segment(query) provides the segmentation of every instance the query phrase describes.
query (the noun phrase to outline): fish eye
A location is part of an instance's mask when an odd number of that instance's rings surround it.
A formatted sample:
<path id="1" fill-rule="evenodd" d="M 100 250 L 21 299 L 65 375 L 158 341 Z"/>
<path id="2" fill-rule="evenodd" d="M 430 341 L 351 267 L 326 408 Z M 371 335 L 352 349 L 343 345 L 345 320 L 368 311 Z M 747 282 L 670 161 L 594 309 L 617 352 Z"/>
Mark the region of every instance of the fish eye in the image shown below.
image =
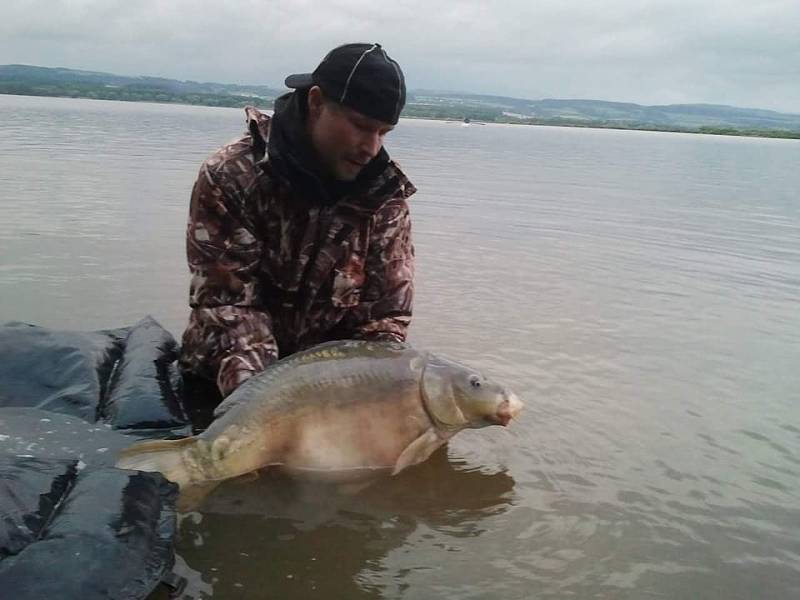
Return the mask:
<path id="1" fill-rule="evenodd" d="M 475 388 L 479 388 L 481 387 L 481 383 L 479 377 L 475 375 L 471 376 L 469 381 L 472 387 Z"/>

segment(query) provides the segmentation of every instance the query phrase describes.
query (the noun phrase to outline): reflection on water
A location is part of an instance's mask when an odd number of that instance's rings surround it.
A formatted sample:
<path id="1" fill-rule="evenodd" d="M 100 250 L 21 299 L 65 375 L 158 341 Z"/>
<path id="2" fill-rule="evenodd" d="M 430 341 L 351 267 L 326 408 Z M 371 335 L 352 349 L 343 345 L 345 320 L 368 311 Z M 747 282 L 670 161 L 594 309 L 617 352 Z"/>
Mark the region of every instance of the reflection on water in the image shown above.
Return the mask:
<path id="1" fill-rule="evenodd" d="M 184 518 L 178 551 L 196 597 L 270 597 L 547 598 L 674 598 L 735 599 L 800 597 L 800 318 L 800 141 L 622 131 L 510 126 L 473 127 L 403 120 L 388 139 L 389 149 L 421 191 L 411 199 L 417 255 L 417 291 L 411 342 L 474 366 L 515 390 L 526 402 L 526 412 L 511 428 L 461 433 L 432 461 L 353 497 L 341 497 L 271 479 L 223 487 L 203 511 Z M 187 277 L 182 244 L 189 193 L 202 158 L 244 128 L 239 110 L 0 96 L 0 210 L 0 319 L 87 330 L 131 325 L 148 312 L 178 335 L 187 317 Z"/>
<path id="2" fill-rule="evenodd" d="M 209 585 L 219 597 L 251 597 L 259 590 L 269 590 L 269 597 L 376 598 L 404 589 L 403 580 L 411 570 L 430 570 L 429 557 L 419 556 L 414 567 L 388 568 L 391 553 L 408 544 L 410 536 L 437 534 L 441 548 L 456 553 L 462 546 L 460 539 L 479 537 L 487 531 L 492 520 L 512 507 L 514 481 L 507 472 L 470 468 L 464 460 L 449 458 L 444 447 L 424 463 L 391 478 L 385 478 L 355 495 L 336 492 L 335 487 L 291 480 L 267 473 L 255 482 L 230 481 L 214 493 L 199 510 L 182 518 L 178 550 L 191 572 L 185 575 L 192 586 Z M 236 548 L 232 561 L 229 549 Z M 197 574 L 205 574 L 198 583 Z M 242 532 L 255 533 L 243 537 Z"/>

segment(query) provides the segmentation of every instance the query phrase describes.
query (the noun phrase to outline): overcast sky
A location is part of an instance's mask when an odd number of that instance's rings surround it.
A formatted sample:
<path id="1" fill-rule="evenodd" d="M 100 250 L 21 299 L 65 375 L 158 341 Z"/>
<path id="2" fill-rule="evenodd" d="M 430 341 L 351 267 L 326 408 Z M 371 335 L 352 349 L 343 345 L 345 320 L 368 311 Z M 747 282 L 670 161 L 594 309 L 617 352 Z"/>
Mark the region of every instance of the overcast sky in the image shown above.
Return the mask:
<path id="1" fill-rule="evenodd" d="M 107 71 L 114 73 L 236 83 L 261 83 L 281 87 L 286 73 L 311 71 L 330 47 L 350 41 L 379 42 L 404 68 L 409 89 L 429 88 L 530 98 L 585 98 L 653 104 L 700 102 L 763 108 L 800 113 L 800 0 L 511 0 L 501 1 L 473 0 L 296 0 L 3 0 L 0 15 L 0 64 L 17 63 Z"/>

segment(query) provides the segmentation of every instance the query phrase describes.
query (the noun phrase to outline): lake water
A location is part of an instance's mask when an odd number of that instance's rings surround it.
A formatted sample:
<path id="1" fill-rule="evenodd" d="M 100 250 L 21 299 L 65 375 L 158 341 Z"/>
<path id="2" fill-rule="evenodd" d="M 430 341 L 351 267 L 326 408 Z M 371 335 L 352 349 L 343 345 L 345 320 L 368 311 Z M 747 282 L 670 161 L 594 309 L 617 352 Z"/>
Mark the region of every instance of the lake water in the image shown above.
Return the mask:
<path id="1" fill-rule="evenodd" d="M 412 200 L 419 279 L 411 342 L 479 367 L 516 390 L 528 408 L 512 428 L 464 432 L 426 463 L 355 497 L 322 496 L 320 490 L 267 477 L 250 484 L 237 484 L 200 512 L 182 518 L 177 570 L 189 579 L 188 593 L 195 598 L 735 598 L 800 598 L 800 142 L 645 132 L 403 121 L 386 144 L 420 190 Z M 0 96 L 0 319 L 85 330 L 129 325 L 149 313 L 179 337 L 188 313 L 183 238 L 190 189 L 203 158 L 244 129 L 242 110 Z"/>

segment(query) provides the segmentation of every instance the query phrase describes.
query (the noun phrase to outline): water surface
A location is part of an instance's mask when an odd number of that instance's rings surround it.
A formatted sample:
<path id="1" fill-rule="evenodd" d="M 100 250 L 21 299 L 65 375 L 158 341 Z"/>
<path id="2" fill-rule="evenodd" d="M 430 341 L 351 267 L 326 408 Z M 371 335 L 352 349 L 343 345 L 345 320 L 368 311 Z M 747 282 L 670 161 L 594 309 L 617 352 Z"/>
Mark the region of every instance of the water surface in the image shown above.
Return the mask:
<path id="1" fill-rule="evenodd" d="M 419 270 L 411 342 L 474 365 L 513 387 L 529 404 L 524 417 L 511 428 L 466 432 L 424 464 L 355 497 L 338 497 L 322 489 L 272 478 L 226 487 L 204 511 L 184 516 L 176 552 L 192 596 L 220 598 L 791 598 L 800 596 L 800 199 L 800 141 L 623 131 L 403 121 L 388 141 L 388 148 L 421 191 L 411 199 Z M 179 337 L 188 313 L 183 238 L 190 189 L 202 159 L 244 128 L 240 110 L 79 100 L 0 96 L 0 321 L 19 320 L 57 328 L 96 329 L 129 325 L 149 313 Z"/>

